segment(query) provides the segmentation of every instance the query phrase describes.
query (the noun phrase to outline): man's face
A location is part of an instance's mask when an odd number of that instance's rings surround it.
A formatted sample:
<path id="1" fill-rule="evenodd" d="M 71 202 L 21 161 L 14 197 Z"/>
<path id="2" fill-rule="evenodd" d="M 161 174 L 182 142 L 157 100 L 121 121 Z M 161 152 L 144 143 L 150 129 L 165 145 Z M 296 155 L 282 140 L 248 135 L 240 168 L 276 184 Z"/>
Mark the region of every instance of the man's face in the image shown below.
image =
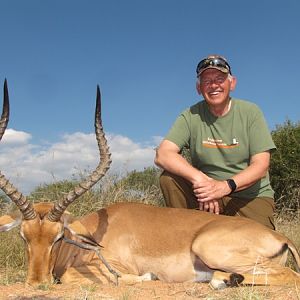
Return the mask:
<path id="1" fill-rule="evenodd" d="M 216 106 L 221 105 L 227 103 L 229 97 L 230 91 L 234 90 L 236 83 L 236 79 L 233 77 L 229 78 L 227 74 L 220 71 L 216 69 L 206 69 L 200 76 L 200 82 L 197 83 L 197 89 L 198 93 L 203 95 L 204 99 L 206 100 L 209 105 Z"/>

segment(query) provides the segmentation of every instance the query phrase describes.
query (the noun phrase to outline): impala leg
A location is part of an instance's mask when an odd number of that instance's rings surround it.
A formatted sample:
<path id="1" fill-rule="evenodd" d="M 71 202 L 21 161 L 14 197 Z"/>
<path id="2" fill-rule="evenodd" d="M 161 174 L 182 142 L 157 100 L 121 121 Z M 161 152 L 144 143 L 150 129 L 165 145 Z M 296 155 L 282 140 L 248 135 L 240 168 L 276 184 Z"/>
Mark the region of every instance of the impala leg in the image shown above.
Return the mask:
<path id="1" fill-rule="evenodd" d="M 223 288 L 238 286 L 243 283 L 245 278 L 243 275 L 234 273 L 227 273 L 225 272 L 218 271 L 214 272 L 213 276 L 209 284 L 213 289 L 225 289 Z"/>
<path id="2" fill-rule="evenodd" d="M 74 284 L 109 284 L 107 283 L 117 284 L 115 278 L 111 272 L 109 272 L 105 266 L 101 264 L 97 261 L 97 262 L 74 267 L 69 267 L 65 272 L 60 279 L 61 283 Z M 156 280 L 157 278 L 153 273 L 147 273 L 140 276 L 139 275 L 129 274 L 124 273 L 117 271 L 121 275 L 118 279 L 118 283 L 132 284 L 140 282 L 147 281 Z"/>
<path id="3" fill-rule="evenodd" d="M 229 273 L 218 271 L 214 272 L 212 280 L 210 282 L 210 286 L 215 289 L 223 289 L 227 287 L 232 287 L 242 285 L 279 285 L 277 286 L 284 285 L 294 286 L 296 285 L 300 287 L 300 275 L 287 267 L 277 267 L 276 269 L 272 269 L 264 274 L 243 274 Z"/>
<path id="4" fill-rule="evenodd" d="M 119 281 L 122 285 L 122 283 L 127 284 L 134 284 L 140 282 L 148 281 L 157 280 L 157 277 L 152 273 L 146 273 L 140 276 L 138 275 L 126 274 L 122 274 L 120 278 L 119 277 Z"/>

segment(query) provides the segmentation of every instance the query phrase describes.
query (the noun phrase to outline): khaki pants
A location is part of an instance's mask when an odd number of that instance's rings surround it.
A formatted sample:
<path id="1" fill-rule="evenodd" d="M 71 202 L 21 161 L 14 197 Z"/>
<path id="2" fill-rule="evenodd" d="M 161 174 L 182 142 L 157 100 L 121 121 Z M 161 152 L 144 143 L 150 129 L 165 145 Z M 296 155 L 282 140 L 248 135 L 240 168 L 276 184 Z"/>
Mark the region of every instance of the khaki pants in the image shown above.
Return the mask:
<path id="1" fill-rule="evenodd" d="M 225 196 L 220 201 L 220 205 L 223 211 L 222 214 L 232 216 L 243 216 L 254 220 L 272 229 L 275 229 L 273 216 L 275 207 L 273 198 L 259 197 L 252 199 L 237 198 L 233 196 Z M 172 174 L 164 170 L 160 177 L 160 185 L 165 200 L 168 207 L 195 209 L 199 207 L 198 201 L 193 193 L 191 183 L 180 177 Z"/>

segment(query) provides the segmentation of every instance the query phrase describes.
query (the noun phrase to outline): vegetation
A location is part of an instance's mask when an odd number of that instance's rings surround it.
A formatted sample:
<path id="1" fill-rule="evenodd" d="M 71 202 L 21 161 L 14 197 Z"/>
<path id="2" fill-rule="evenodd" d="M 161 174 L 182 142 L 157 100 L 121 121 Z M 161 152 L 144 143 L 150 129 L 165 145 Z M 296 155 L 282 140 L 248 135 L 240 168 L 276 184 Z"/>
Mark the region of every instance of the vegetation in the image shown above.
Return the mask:
<path id="1" fill-rule="evenodd" d="M 300 209 L 300 122 L 292 123 L 289 119 L 282 125 L 278 125 L 272 134 L 273 139 L 278 149 L 272 154 L 270 169 L 270 175 L 272 187 L 274 188 L 275 192 L 276 205 L 278 209 L 286 209 L 296 211 Z"/>
<path id="2" fill-rule="evenodd" d="M 160 172 L 158 168 L 150 167 L 141 172 L 135 171 L 130 172 L 123 178 L 119 178 L 116 176 L 107 176 L 103 178 L 103 180 L 95 185 L 95 187 L 81 196 L 79 201 L 76 201 L 68 207 L 68 210 L 76 216 L 80 216 L 99 209 L 112 203 L 124 201 L 129 202 L 140 202 L 155 205 L 163 205 L 163 201 L 158 182 Z M 75 179 L 71 181 L 64 180 L 56 183 L 42 185 L 35 189 L 28 197 L 34 202 L 53 202 L 63 197 L 79 183 Z"/>

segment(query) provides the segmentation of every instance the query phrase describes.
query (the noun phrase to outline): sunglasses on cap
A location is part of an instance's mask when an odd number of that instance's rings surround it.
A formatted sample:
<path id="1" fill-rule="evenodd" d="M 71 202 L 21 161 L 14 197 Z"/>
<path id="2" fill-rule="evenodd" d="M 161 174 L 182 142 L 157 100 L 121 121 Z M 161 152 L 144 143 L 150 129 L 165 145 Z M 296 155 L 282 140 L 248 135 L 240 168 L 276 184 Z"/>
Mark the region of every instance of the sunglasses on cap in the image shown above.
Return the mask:
<path id="1" fill-rule="evenodd" d="M 196 69 L 197 77 L 199 77 L 202 72 L 207 69 L 212 68 L 218 69 L 224 73 L 230 73 L 231 75 L 231 69 L 229 65 L 226 60 L 220 57 L 212 57 L 210 58 L 206 58 L 200 61 Z"/>

